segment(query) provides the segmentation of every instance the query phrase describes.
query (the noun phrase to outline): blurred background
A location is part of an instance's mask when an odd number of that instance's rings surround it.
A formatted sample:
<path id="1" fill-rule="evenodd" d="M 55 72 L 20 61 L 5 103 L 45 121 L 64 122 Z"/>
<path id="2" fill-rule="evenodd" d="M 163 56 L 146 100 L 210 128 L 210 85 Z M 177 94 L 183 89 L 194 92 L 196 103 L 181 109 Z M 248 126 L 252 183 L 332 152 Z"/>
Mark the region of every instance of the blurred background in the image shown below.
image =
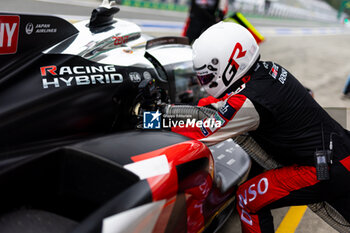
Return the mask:
<path id="1" fill-rule="evenodd" d="M 312 20 L 318 20 L 335 22 L 340 19 L 343 20 L 348 16 L 344 11 L 346 12 L 350 11 L 343 6 L 350 3 L 347 3 L 342 0 L 329 0 L 325 1 L 319 0 L 229 0 L 229 11 L 239 11 L 249 16 L 257 15 L 262 16 L 267 16 L 285 18 L 305 19 Z M 118 0 L 119 4 L 131 6 L 166 9 L 172 10 L 185 11 L 187 10 L 190 3 L 190 0 L 160 0 L 156 1 L 144 0 L 145 1 L 137 0 Z M 338 12 L 341 8 L 341 13 L 338 18 Z"/>

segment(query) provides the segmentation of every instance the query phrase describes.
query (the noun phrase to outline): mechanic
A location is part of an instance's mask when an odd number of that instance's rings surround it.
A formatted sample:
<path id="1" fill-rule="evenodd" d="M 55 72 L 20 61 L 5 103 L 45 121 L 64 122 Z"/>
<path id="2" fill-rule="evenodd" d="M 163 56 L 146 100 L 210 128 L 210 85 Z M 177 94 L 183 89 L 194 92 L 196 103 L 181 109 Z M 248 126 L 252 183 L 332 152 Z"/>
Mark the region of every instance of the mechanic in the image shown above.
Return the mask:
<path id="1" fill-rule="evenodd" d="M 265 172 L 243 183 L 237 190 L 237 201 L 236 206 L 240 216 L 243 232 L 274 232 L 273 220 L 269 209 L 293 205 L 302 205 L 326 201 L 341 213 L 346 220 L 350 222 L 350 133 L 331 118 L 326 112 L 312 97 L 293 75 L 281 66 L 273 62 L 260 61 L 259 48 L 251 34 L 243 27 L 237 24 L 225 22 L 219 22 L 208 29 L 193 43 L 194 66 L 200 83 L 209 95 L 225 101 L 216 102 L 220 106 L 217 112 L 209 116 L 202 121 L 215 119 L 224 123 L 220 127 L 196 128 L 172 128 L 173 131 L 209 144 L 213 144 L 238 135 L 247 132 L 258 142 L 261 147 L 284 167 Z"/>
<path id="2" fill-rule="evenodd" d="M 227 0 L 191 0 L 190 10 L 188 19 L 186 21 L 182 35 L 188 37 L 190 44 L 199 37 L 201 33 L 214 24 L 222 20 L 227 12 Z"/>

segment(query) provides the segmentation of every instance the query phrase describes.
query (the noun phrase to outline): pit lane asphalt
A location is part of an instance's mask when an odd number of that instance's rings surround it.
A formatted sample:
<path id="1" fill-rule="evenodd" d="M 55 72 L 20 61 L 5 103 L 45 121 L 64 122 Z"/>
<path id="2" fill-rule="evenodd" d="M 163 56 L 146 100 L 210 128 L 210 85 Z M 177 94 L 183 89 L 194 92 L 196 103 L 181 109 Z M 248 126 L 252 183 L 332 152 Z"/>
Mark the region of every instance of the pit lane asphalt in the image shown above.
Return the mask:
<path id="1" fill-rule="evenodd" d="M 314 91 L 316 100 L 323 106 L 328 107 L 333 107 L 350 108 L 350 99 L 343 98 L 342 91 L 348 75 L 350 74 L 350 36 L 346 34 L 323 36 L 318 35 L 282 36 L 275 36 L 267 37 L 266 41 L 261 45 L 262 60 L 269 60 L 277 62 L 286 68 L 291 72 L 305 85 Z M 89 18 L 89 16 L 93 7 L 99 5 L 99 2 L 94 0 L 70 0 L 71 4 L 56 3 L 33 0 L 2 0 L 1 3 L 0 11 L 28 12 L 47 14 L 70 15 L 74 15 L 73 19 Z M 277 231 L 286 233 L 291 232 L 303 233 L 307 232 L 330 233 L 336 232 L 311 211 L 307 209 L 300 222 L 297 221 L 296 231 L 291 224 L 295 224 L 296 216 L 291 216 L 291 219 L 285 219 L 288 227 Z M 154 11 L 143 9 L 121 7 L 121 11 L 117 16 L 121 18 L 148 20 L 162 20 L 176 22 L 184 22 L 187 15 L 186 13 L 169 13 L 164 15 L 163 13 L 154 14 Z M 273 20 L 266 20 L 250 19 L 254 26 L 270 26 L 303 27 L 334 26 L 334 24 L 321 24 L 318 22 L 310 22 L 283 20 L 279 21 Z M 237 215 L 233 215 L 218 233 L 236 233 L 241 232 L 239 220 Z M 289 208 L 284 208 L 273 211 L 275 227 L 277 230 L 284 219 Z M 179 30 L 175 31 L 149 31 L 148 33 L 155 36 L 174 35 L 179 35 Z M 350 122 L 347 116 L 346 119 L 338 119 L 346 123 Z M 78 6 L 79 1 L 84 6 Z M 299 215 L 302 211 L 303 210 L 299 210 Z"/>

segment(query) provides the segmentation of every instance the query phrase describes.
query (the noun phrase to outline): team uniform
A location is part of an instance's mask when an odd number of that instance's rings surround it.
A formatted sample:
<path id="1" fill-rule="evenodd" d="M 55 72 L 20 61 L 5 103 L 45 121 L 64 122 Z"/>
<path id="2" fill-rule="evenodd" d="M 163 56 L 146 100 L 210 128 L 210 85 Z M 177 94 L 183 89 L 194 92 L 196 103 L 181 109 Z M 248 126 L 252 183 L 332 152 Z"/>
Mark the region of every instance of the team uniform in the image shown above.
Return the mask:
<path id="1" fill-rule="evenodd" d="M 216 12 L 223 12 L 219 17 L 221 21 L 225 13 L 226 4 L 225 0 L 191 0 L 190 14 L 187 20 L 183 31 L 182 36 L 185 36 L 189 38 L 189 42 L 192 43 L 195 39 L 199 37 L 201 33 L 211 26 L 217 22 Z"/>
<path id="2" fill-rule="evenodd" d="M 217 102 L 218 111 L 202 121 L 216 121 L 221 122 L 220 126 L 207 124 L 199 128 L 172 128 L 173 131 L 209 144 L 213 144 L 238 135 L 247 132 L 257 141 L 262 148 L 284 167 L 265 172 L 244 183 L 238 188 L 236 206 L 241 219 L 243 232 L 274 232 L 273 220 L 269 209 L 292 205 L 303 205 L 323 201 L 327 201 L 334 207 L 350 222 L 350 134 L 334 120 L 317 103 L 303 86 L 283 67 L 272 62 L 265 62 L 257 61 L 248 72 L 224 93 L 232 93 Z M 315 160 L 314 155 L 316 150 L 327 149 L 332 141 L 333 153 L 333 163 L 329 165 L 330 180 L 320 181 L 316 177 Z"/>

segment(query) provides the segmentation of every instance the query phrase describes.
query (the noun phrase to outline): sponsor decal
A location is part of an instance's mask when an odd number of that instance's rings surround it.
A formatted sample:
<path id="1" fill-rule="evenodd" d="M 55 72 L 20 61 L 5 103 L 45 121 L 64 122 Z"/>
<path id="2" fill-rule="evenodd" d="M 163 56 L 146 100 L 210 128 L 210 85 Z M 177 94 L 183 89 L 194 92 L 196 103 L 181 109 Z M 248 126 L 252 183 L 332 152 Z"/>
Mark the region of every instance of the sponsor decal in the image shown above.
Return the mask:
<path id="1" fill-rule="evenodd" d="M 243 82 L 246 83 L 250 81 L 251 77 L 252 76 L 244 76 L 242 79 Z"/>
<path id="2" fill-rule="evenodd" d="M 211 133 L 214 133 L 217 129 L 222 127 L 225 123 L 225 121 L 216 111 L 216 113 L 212 115 L 212 117 L 208 120 L 214 121 L 212 122 L 216 122 L 216 124 L 209 124 L 209 129 Z"/>
<path id="3" fill-rule="evenodd" d="M 281 74 L 278 80 L 283 84 L 284 84 L 287 78 L 288 73 L 287 72 L 283 67 L 281 70 Z"/>
<path id="4" fill-rule="evenodd" d="M 175 44 L 179 44 L 188 45 L 188 39 L 183 37 L 162 37 L 158 38 L 147 41 L 146 48 L 146 50 L 155 47 L 165 45 Z"/>
<path id="5" fill-rule="evenodd" d="M 30 35 L 31 34 L 33 33 L 34 29 L 34 25 L 31 23 L 27 23 L 25 28 L 26 34 Z"/>
<path id="6" fill-rule="evenodd" d="M 147 80 L 153 79 L 152 78 L 151 74 L 147 71 L 146 70 L 143 74 L 143 77 Z"/>
<path id="7" fill-rule="evenodd" d="M 57 69 L 57 67 L 53 65 L 49 66 L 40 67 L 41 74 L 42 76 L 46 76 L 47 74 L 47 72 L 51 74 L 52 75 L 57 75 L 56 71 Z"/>
<path id="8" fill-rule="evenodd" d="M 245 211 L 245 207 L 248 203 L 252 202 L 259 196 L 265 195 L 268 190 L 269 183 L 267 178 L 263 177 L 264 178 L 260 179 L 258 183 L 250 185 L 248 189 L 243 190 L 238 196 L 239 206 L 240 206 L 242 211 L 240 216 L 241 220 L 252 226 L 253 222 L 251 217 L 249 213 Z"/>
<path id="9" fill-rule="evenodd" d="M 273 64 L 273 66 L 270 71 L 269 73 L 271 77 L 272 76 L 275 80 L 277 77 L 278 73 L 278 69 L 279 69 L 277 65 Z"/>
<path id="10" fill-rule="evenodd" d="M 42 85 L 44 89 L 51 88 L 55 88 L 71 86 L 91 85 L 100 84 L 114 84 L 123 82 L 123 77 L 120 73 L 116 73 L 116 68 L 112 65 L 88 66 L 64 66 L 58 67 L 53 65 L 46 66 L 40 67 L 40 73 L 42 77 Z"/>
<path id="11" fill-rule="evenodd" d="M 247 66 L 246 63 L 242 63 L 239 68 L 240 71 L 244 70 Z"/>
<path id="12" fill-rule="evenodd" d="M 260 64 L 258 62 L 254 70 L 255 71 L 256 71 L 260 68 Z"/>
<path id="13" fill-rule="evenodd" d="M 269 65 L 265 62 L 262 63 L 265 69 L 269 69 Z"/>
<path id="14" fill-rule="evenodd" d="M 226 122 L 226 120 L 221 117 L 218 113 L 217 111 L 214 115 L 214 119 L 219 122 L 220 122 L 221 126 L 223 126 Z"/>
<path id="15" fill-rule="evenodd" d="M 120 45 L 124 44 L 128 42 L 129 37 L 128 35 L 126 36 L 113 36 L 112 38 L 114 41 L 114 45 Z"/>
<path id="16" fill-rule="evenodd" d="M 238 94 L 240 92 L 244 89 L 246 88 L 246 84 L 244 84 L 242 85 L 234 91 L 234 94 Z"/>
<path id="17" fill-rule="evenodd" d="M 206 129 L 204 129 L 206 128 L 202 126 L 201 128 L 200 128 L 202 133 L 204 136 L 208 136 L 209 134 L 208 130 Z"/>
<path id="18" fill-rule="evenodd" d="M 131 81 L 137 83 L 141 82 L 141 75 L 139 73 L 135 72 L 131 72 L 130 74 L 129 72 L 129 77 Z"/>
<path id="19" fill-rule="evenodd" d="M 57 32 L 57 28 L 52 28 L 51 24 L 36 24 L 35 27 L 34 32 L 38 34 L 55 33 Z"/>
<path id="20" fill-rule="evenodd" d="M 236 109 L 235 109 L 227 103 L 224 106 L 219 109 L 219 112 L 225 119 L 230 120 L 232 119 L 236 111 Z"/>
<path id="21" fill-rule="evenodd" d="M 208 71 L 210 70 L 204 69 L 206 70 L 197 71 L 196 74 L 197 72 L 197 76 L 204 76 L 212 72 Z"/>
<path id="22" fill-rule="evenodd" d="M 253 56 L 255 53 L 257 49 L 258 48 L 254 45 L 253 44 L 249 50 L 249 53 Z"/>
<path id="23" fill-rule="evenodd" d="M 143 128 L 146 129 L 160 129 L 161 127 L 161 114 L 158 109 L 157 111 L 144 112 L 143 117 Z"/>
<path id="24" fill-rule="evenodd" d="M 27 35 L 36 34 L 46 34 L 55 33 L 59 30 L 55 27 L 54 27 L 50 24 L 46 23 L 42 23 L 34 24 L 30 22 L 28 23 L 27 23 L 25 27 L 25 31 Z"/>
<path id="25" fill-rule="evenodd" d="M 7 15 L 0 15 L 0 54 L 13 54 L 17 52 L 19 30 L 20 18 L 19 16 Z"/>
<path id="26" fill-rule="evenodd" d="M 226 67 L 222 76 L 222 79 L 225 86 L 229 86 L 231 83 L 231 82 L 236 74 L 239 67 L 239 65 L 236 60 L 244 57 L 247 51 L 243 51 L 243 48 L 241 44 L 240 43 L 236 43 L 236 44 L 228 61 L 228 63 Z"/>

